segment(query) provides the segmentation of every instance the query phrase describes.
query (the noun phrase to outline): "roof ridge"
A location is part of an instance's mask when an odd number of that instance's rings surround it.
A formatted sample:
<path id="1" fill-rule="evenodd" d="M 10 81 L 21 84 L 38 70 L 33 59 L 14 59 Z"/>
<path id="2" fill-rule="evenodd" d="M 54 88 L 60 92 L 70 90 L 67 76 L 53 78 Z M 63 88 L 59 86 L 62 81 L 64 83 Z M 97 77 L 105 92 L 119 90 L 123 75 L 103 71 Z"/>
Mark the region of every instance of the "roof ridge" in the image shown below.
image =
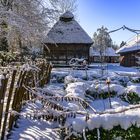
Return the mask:
<path id="1" fill-rule="evenodd" d="M 44 41 L 44 43 L 52 43 L 50 44 L 57 43 L 71 43 L 88 44 L 92 44 L 93 42 L 89 35 L 87 33 L 75 19 L 70 20 L 72 21 L 66 22 L 65 21 L 58 19 L 60 20 L 55 23 L 55 24 L 50 30 L 47 35 L 47 37 Z"/>

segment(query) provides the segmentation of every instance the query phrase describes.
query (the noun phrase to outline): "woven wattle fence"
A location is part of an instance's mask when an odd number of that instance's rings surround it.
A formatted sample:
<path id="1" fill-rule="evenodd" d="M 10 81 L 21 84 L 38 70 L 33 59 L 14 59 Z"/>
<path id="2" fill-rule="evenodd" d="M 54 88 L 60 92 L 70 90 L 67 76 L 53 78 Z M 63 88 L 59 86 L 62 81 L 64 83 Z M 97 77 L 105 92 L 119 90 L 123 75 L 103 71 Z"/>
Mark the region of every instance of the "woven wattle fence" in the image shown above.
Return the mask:
<path id="1" fill-rule="evenodd" d="M 29 64 L 24 64 L 24 66 L 12 67 L 7 68 L 3 68 L 3 69 L 0 76 L 0 132 L 1 140 L 3 140 L 5 136 L 6 132 L 11 130 L 17 119 L 16 116 L 13 115 L 12 111 L 20 112 L 23 105 L 25 101 L 29 100 L 34 98 L 34 95 L 29 94 L 25 87 L 27 86 L 31 88 L 38 87 L 42 87 L 49 82 L 50 78 L 51 68 L 52 70 L 52 65 L 44 61 L 39 61 L 41 62 L 37 62 L 31 65 Z"/>

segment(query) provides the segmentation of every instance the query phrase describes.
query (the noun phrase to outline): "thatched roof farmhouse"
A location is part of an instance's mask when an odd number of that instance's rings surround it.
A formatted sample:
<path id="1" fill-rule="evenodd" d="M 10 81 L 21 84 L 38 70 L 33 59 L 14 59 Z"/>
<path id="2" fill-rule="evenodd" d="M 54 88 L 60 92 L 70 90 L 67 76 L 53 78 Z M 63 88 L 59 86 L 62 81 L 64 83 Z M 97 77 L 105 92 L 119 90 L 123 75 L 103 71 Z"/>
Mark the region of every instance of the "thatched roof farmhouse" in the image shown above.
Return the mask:
<path id="1" fill-rule="evenodd" d="M 44 42 L 48 47 L 50 51 L 50 52 L 44 47 L 45 52 L 48 59 L 49 60 L 54 62 L 55 63 L 68 63 L 69 60 L 74 57 L 79 58 L 83 57 L 88 60 L 89 58 L 89 49 L 92 44 L 92 40 L 89 36 L 82 28 L 79 24 L 74 18 L 74 15 L 70 12 L 69 11 L 65 13 L 59 18 L 59 20 L 52 28 L 48 33 L 46 38 L 44 41 Z"/>
<path id="2" fill-rule="evenodd" d="M 137 61 L 138 61 L 137 57 L 140 56 L 140 36 L 135 36 L 135 37 L 131 39 L 131 40 L 126 43 L 126 45 L 125 45 L 118 50 L 116 51 L 119 55 L 120 53 L 120 65 L 128 67 L 134 66 L 138 66 L 139 65 Z"/>

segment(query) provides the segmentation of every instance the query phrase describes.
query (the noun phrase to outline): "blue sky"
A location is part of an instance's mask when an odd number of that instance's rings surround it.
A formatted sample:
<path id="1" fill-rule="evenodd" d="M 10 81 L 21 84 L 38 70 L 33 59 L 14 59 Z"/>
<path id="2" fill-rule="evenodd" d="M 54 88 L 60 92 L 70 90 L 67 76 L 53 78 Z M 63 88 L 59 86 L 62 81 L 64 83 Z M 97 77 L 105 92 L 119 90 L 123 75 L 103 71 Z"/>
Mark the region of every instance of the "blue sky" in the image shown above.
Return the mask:
<path id="1" fill-rule="evenodd" d="M 111 30 L 113 30 L 122 26 L 125 25 L 130 28 L 139 29 L 140 31 L 140 0 L 77 0 L 78 8 L 77 12 L 78 18 L 79 21 L 81 26 L 85 29 L 88 34 L 92 37 L 94 32 L 103 25 L 108 28 L 109 32 Z M 122 40 L 126 41 L 130 38 L 132 38 L 135 34 L 130 32 L 126 30 L 122 30 L 111 34 L 111 36 L 113 40 L 116 44 L 119 44 Z"/>

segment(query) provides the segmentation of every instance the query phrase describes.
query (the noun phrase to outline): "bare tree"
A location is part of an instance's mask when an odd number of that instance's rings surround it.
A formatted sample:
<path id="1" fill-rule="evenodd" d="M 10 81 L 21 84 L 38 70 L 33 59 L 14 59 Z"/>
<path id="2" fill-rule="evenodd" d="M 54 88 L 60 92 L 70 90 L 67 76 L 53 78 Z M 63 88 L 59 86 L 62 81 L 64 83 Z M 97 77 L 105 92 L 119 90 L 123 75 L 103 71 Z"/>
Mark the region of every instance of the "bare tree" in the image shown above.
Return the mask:
<path id="1" fill-rule="evenodd" d="M 0 24 L 2 25 L 3 21 L 7 26 L 6 28 L 0 27 L 0 32 L 2 36 L 6 37 L 9 45 L 11 47 L 10 50 L 14 51 L 13 48 L 19 48 L 23 46 L 33 46 L 37 45 L 39 46 L 42 41 L 43 37 L 47 33 L 50 28 L 50 24 L 51 25 L 55 22 L 59 15 L 66 11 L 67 10 L 74 10 L 74 0 L 47 0 L 49 1 L 43 0 L 0 0 Z M 6 33 L 4 35 L 2 31 L 3 30 L 3 28 Z"/>
<path id="2" fill-rule="evenodd" d="M 76 14 L 77 6 L 77 0 L 48 0 L 49 4 L 50 2 L 50 7 L 55 11 L 53 17 L 54 15 L 53 21 L 54 23 L 59 19 L 60 15 L 61 15 L 67 11 L 69 11 L 73 13 L 74 14 Z"/>
<path id="3" fill-rule="evenodd" d="M 48 22 L 47 18 L 45 18 L 48 9 L 45 8 L 42 4 L 42 3 L 36 0 L 30 1 L 32 0 L 1 0 L 0 10 L 0 21 L 5 23 L 7 26 L 6 28 L 2 28 L 2 30 L 4 29 L 6 33 L 6 34 L 1 33 L 7 38 L 9 46 L 11 46 L 12 49 L 14 45 L 14 44 L 18 45 L 20 48 L 22 44 L 28 44 L 31 42 L 36 42 L 40 39 L 42 35 L 48 28 Z"/>

